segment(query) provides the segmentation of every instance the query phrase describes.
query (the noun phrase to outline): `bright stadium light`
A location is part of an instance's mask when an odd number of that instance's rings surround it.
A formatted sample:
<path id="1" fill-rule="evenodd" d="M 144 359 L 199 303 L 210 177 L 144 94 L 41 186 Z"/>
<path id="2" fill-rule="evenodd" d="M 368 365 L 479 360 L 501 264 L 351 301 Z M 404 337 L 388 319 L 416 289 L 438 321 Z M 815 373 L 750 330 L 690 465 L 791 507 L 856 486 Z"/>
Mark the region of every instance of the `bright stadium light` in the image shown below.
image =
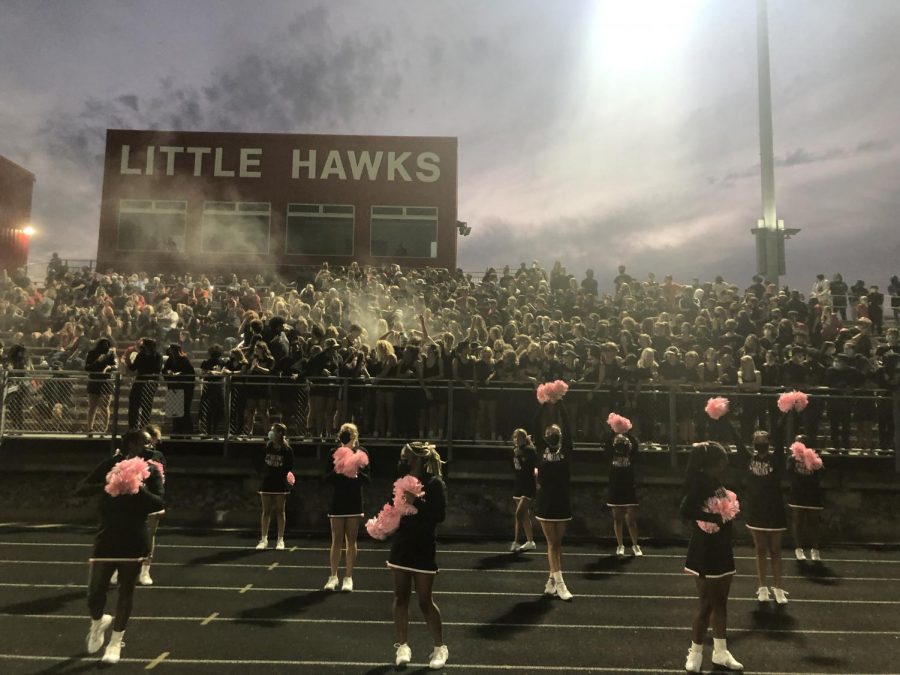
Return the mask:
<path id="1" fill-rule="evenodd" d="M 36 233 L 36 229 L 31 225 L 27 225 L 27 226 L 23 228 L 23 232 L 27 237 L 31 237 Z"/>
<path id="2" fill-rule="evenodd" d="M 666 58 L 686 39 L 702 0 L 602 0 L 598 5 L 593 39 L 603 67 L 624 71 L 634 71 L 654 68 L 666 64 Z"/>

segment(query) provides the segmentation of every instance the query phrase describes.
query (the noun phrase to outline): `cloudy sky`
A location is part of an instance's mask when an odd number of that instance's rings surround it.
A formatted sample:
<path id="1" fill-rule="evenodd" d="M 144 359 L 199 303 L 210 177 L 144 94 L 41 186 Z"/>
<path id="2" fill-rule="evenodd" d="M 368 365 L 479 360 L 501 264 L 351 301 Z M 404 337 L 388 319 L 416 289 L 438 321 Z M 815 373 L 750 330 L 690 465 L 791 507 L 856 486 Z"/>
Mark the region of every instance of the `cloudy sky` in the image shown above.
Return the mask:
<path id="1" fill-rule="evenodd" d="M 474 230 L 459 246 L 460 265 L 470 271 L 537 258 L 548 264 L 558 258 L 574 273 L 593 266 L 605 281 L 621 261 L 636 275 L 672 273 L 682 279 L 719 274 L 743 283 L 755 270 L 754 242 L 748 231 L 760 216 L 755 4 L 754 0 L 648 0 L 584 1 L 508 0 L 398 1 L 228 0 L 0 0 L 0 152 L 38 175 L 32 215 L 42 232 L 33 245 L 36 260 L 56 249 L 70 257 L 95 257 L 105 128 L 120 128 L 457 136 L 459 140 L 459 214 Z M 900 124 L 900 51 L 896 46 L 900 4 L 897 0 L 769 0 L 778 217 L 804 232 L 788 243 L 788 281 L 807 288 L 818 271 L 882 283 L 900 270 Z"/>

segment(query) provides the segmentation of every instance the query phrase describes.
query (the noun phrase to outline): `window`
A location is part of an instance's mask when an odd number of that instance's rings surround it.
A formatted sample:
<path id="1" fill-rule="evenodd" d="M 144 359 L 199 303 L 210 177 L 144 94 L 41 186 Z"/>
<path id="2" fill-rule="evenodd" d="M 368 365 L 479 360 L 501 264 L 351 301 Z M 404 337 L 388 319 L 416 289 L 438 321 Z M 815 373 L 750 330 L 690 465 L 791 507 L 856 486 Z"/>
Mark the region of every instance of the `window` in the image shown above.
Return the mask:
<path id="1" fill-rule="evenodd" d="M 371 213 L 371 254 L 376 257 L 407 258 L 437 258 L 437 249 L 438 209 L 434 207 L 373 206 Z"/>
<path id="2" fill-rule="evenodd" d="M 180 252 L 184 251 L 187 201 L 141 200 L 121 200 L 119 206 L 117 249 L 123 251 L 169 251 Z"/>
<path id="3" fill-rule="evenodd" d="M 240 253 L 267 254 L 269 250 L 271 207 L 270 203 L 240 202 L 204 202 L 201 231 L 202 247 L 203 252 L 224 253 Z"/>
<path id="4" fill-rule="evenodd" d="M 321 255 L 352 256 L 354 249 L 353 239 L 355 206 L 350 205 L 294 204 L 288 204 L 285 253 L 292 255 Z"/>

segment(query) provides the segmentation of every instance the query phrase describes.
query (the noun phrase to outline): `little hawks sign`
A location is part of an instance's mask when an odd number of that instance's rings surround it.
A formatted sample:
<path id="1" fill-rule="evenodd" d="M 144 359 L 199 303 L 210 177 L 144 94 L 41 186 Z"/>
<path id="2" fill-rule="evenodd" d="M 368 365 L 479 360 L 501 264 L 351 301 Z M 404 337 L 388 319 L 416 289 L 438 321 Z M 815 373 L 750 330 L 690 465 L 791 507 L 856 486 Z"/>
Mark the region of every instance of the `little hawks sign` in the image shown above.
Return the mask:
<path id="1" fill-rule="evenodd" d="M 441 159 L 438 153 L 431 151 L 420 152 L 373 150 L 322 150 L 293 148 L 288 166 L 279 169 L 298 180 L 335 181 L 376 181 L 434 183 L 441 178 Z M 133 148 L 127 143 L 120 146 L 119 171 L 121 176 L 190 175 L 197 177 L 230 178 L 263 178 L 263 148 L 160 145 L 147 145 Z"/>

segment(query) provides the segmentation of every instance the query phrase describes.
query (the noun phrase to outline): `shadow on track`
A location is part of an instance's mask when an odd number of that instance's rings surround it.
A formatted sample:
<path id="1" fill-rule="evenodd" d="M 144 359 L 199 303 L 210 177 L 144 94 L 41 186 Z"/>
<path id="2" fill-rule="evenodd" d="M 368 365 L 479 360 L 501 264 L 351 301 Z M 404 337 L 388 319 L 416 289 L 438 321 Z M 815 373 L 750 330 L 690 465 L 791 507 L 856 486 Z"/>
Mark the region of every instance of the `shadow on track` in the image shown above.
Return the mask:
<path id="1" fill-rule="evenodd" d="M 836 586 L 841 584 L 841 579 L 837 578 L 837 573 L 822 562 L 797 561 L 797 570 L 806 580 L 814 584 L 824 586 Z"/>
<path id="2" fill-rule="evenodd" d="M 229 549 L 218 551 L 214 553 L 193 558 L 182 564 L 186 567 L 200 566 L 209 564 L 233 562 L 257 555 L 262 552 L 252 548 L 246 549 Z"/>
<path id="3" fill-rule="evenodd" d="M 74 601 L 79 601 L 80 605 L 84 603 L 86 596 L 86 589 L 75 589 L 77 590 L 68 591 L 54 596 L 17 603 L 0 607 L 0 613 L 28 615 L 26 614 L 52 614 L 54 611 L 62 609 L 67 605 Z"/>
<path id="4" fill-rule="evenodd" d="M 235 623 L 269 627 L 276 627 L 282 619 L 289 618 L 303 613 L 308 609 L 324 602 L 330 597 L 340 594 L 322 590 L 318 590 L 301 595 L 292 596 L 278 601 L 272 604 L 247 609 L 240 612 L 239 618 Z"/>
<path id="5" fill-rule="evenodd" d="M 518 553 L 509 552 L 511 553 L 498 554 L 480 558 L 474 565 L 474 569 L 479 570 L 492 570 L 505 569 L 515 565 L 528 564 L 532 564 L 534 560 L 534 556 Z"/>
<path id="6" fill-rule="evenodd" d="M 623 571 L 634 561 L 634 557 L 621 557 L 614 555 L 610 555 L 596 559 L 583 567 L 584 574 L 584 579 L 591 581 L 600 581 L 607 580 L 615 576 L 609 573 Z"/>
<path id="7" fill-rule="evenodd" d="M 553 602 L 560 602 L 547 594 L 536 599 L 517 603 L 508 608 L 505 612 L 488 622 L 472 629 L 477 636 L 484 639 L 497 640 L 508 640 L 523 632 L 530 630 L 541 625 L 541 619 L 553 609 Z M 503 625 L 512 623 L 518 625 Z"/>

